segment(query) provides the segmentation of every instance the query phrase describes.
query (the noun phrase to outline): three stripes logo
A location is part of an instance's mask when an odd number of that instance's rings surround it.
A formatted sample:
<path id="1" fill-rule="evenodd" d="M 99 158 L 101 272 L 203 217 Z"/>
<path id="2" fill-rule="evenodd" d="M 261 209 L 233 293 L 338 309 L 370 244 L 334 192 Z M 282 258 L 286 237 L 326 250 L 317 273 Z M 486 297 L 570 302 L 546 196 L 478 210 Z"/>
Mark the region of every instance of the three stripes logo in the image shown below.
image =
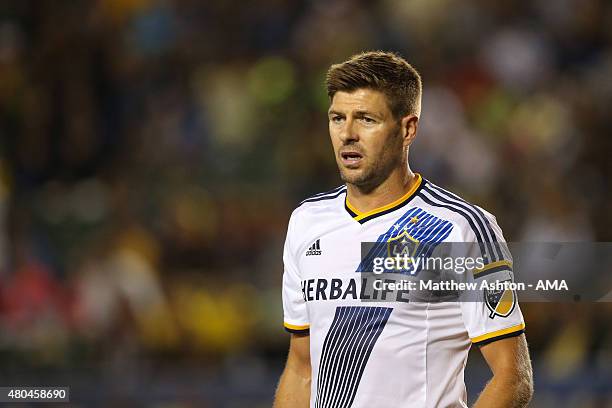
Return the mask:
<path id="1" fill-rule="evenodd" d="M 317 255 L 321 255 L 322 253 L 320 246 L 320 239 L 317 239 L 308 249 L 306 252 L 306 256 Z"/>

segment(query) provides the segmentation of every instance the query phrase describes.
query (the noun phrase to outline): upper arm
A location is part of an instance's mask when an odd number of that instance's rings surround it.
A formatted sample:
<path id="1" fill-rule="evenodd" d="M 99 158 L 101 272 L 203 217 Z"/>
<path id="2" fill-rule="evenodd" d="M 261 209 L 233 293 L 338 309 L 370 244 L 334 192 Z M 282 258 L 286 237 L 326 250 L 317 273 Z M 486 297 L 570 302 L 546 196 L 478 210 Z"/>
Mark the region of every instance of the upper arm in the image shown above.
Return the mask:
<path id="1" fill-rule="evenodd" d="M 519 381 L 524 381 L 532 383 L 532 369 L 525 334 L 519 336 L 503 339 L 490 343 L 486 344 L 480 347 L 481 352 L 487 363 L 495 375 L 510 376 Z"/>

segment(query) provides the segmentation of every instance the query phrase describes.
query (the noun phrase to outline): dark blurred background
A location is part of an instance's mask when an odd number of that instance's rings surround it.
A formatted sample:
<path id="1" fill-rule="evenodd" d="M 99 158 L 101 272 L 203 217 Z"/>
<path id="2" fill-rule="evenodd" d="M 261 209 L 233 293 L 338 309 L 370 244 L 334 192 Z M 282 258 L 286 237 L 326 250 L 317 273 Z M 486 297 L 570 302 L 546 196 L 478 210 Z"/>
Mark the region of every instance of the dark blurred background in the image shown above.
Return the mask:
<path id="1" fill-rule="evenodd" d="M 26 0 L 0 3 L 0 385 L 70 385 L 74 407 L 268 407 L 287 352 L 288 336 L 283 330 L 280 297 L 282 245 L 289 214 L 301 199 L 340 184 L 327 133 L 327 99 L 322 81 L 328 66 L 364 49 L 397 50 L 422 73 L 425 91 L 418 140 L 410 153 L 414 170 L 495 213 L 508 241 L 611 241 L 612 4 L 604 0 L 549 0 L 491 2 L 483 0 L 292 1 L 100 0 L 96 1 Z M 612 304 L 572 304 L 523 303 L 537 386 L 533 407 L 612 407 Z M 471 402 L 490 373 L 476 349 L 465 374 Z"/>

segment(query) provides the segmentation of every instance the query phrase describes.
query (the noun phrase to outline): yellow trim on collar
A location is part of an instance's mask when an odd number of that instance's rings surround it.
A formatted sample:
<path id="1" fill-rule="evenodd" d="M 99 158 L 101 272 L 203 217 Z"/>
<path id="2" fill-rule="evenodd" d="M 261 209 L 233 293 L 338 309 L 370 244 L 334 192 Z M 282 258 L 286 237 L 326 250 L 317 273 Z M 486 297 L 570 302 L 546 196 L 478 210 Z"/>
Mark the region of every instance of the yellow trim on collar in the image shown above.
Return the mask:
<path id="1" fill-rule="evenodd" d="M 390 209 L 401 204 L 410 198 L 414 193 L 418 189 L 422 182 L 422 178 L 420 174 L 416 173 L 417 181 L 407 193 L 398 199 L 384 206 L 371 210 L 367 212 L 361 212 L 354 207 L 348 200 L 348 196 L 346 199 L 346 205 L 352 212 L 357 215 L 353 218 L 358 221 L 365 218 L 376 214 Z"/>

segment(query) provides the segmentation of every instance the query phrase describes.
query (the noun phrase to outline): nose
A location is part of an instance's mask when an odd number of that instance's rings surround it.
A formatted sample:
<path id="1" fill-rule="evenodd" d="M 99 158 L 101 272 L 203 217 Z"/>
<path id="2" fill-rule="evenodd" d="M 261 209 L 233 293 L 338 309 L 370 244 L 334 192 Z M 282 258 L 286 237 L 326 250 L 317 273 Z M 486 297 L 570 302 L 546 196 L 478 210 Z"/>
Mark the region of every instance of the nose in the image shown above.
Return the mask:
<path id="1" fill-rule="evenodd" d="M 354 122 L 351 118 L 347 118 L 345 124 L 340 133 L 340 138 L 343 144 L 349 144 L 359 140 L 359 135 Z"/>

